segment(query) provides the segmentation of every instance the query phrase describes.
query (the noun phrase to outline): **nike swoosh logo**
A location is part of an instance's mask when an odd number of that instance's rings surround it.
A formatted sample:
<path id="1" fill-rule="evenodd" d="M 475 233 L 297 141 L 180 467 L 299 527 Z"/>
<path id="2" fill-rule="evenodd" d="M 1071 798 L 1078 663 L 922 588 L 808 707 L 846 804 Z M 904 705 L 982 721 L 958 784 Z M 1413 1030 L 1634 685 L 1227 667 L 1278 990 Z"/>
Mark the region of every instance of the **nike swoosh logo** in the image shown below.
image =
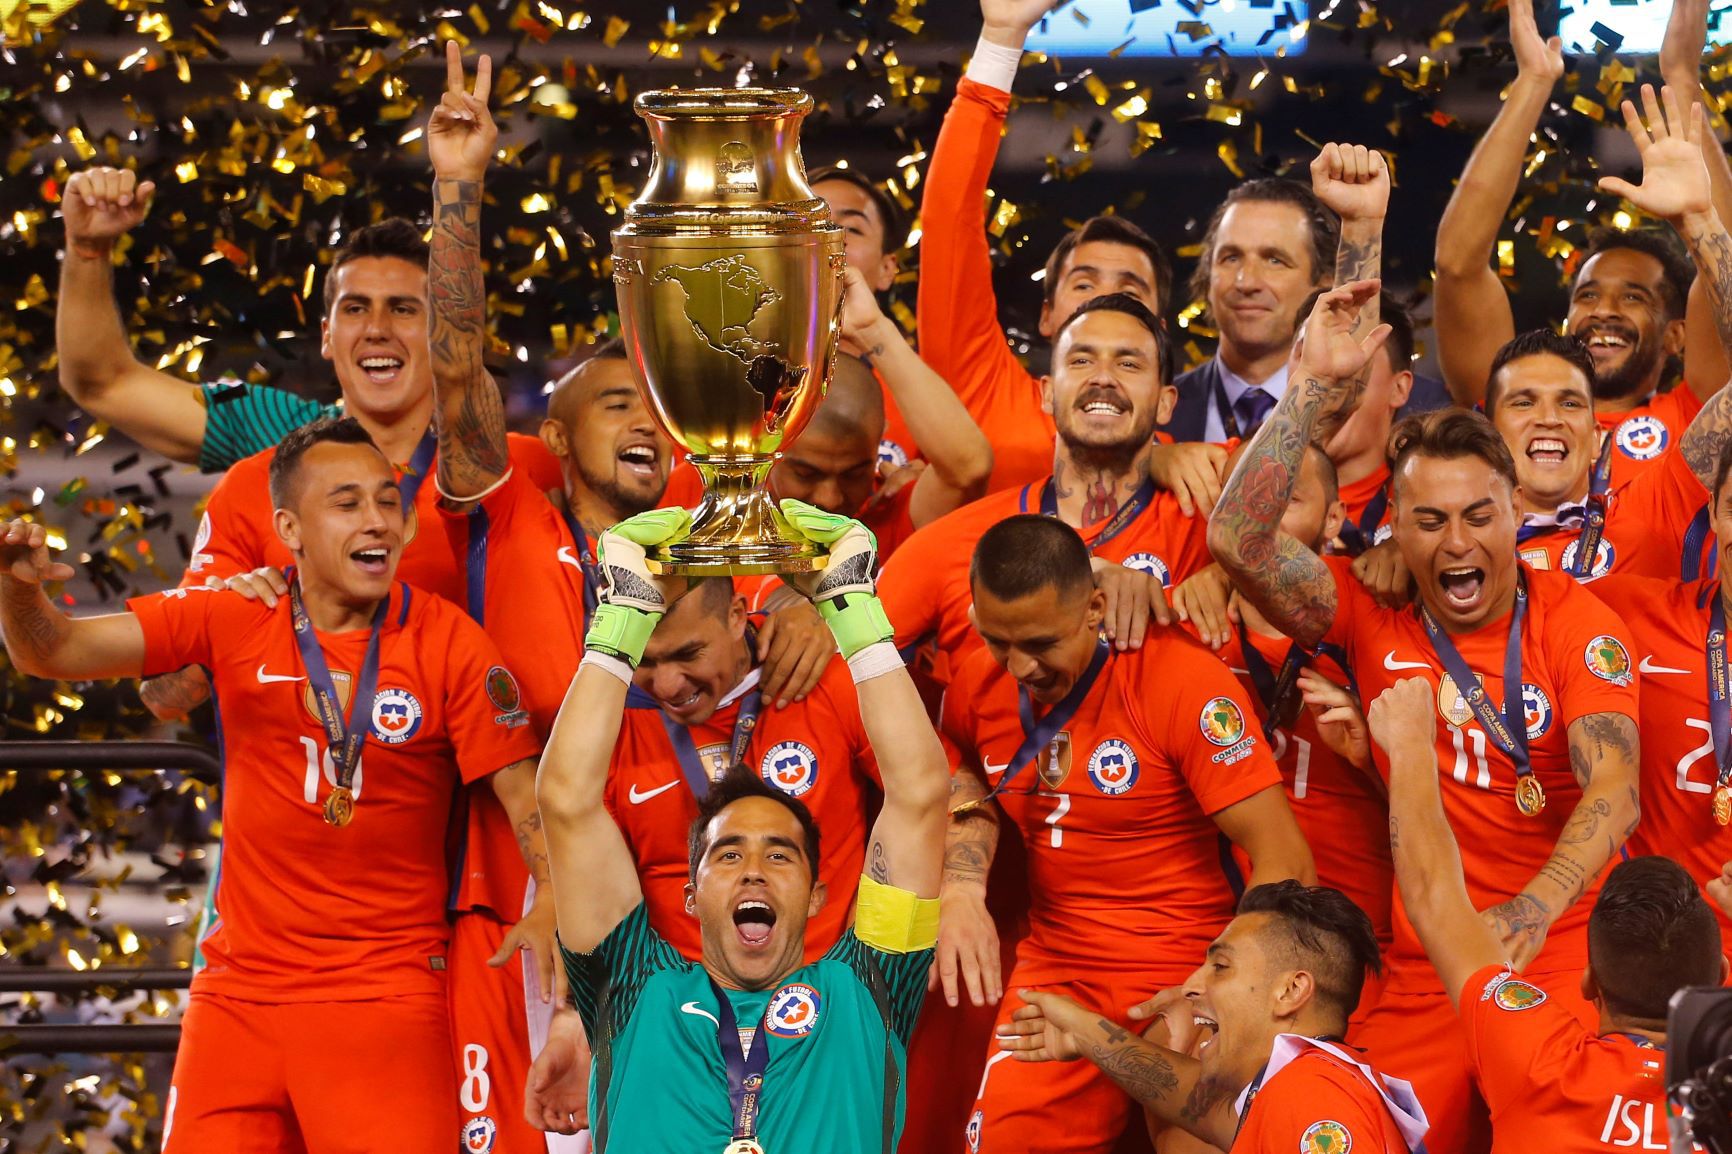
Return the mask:
<path id="1" fill-rule="evenodd" d="M 558 551 L 557 556 L 560 561 L 578 568 L 582 569 L 582 563 L 579 557 L 574 554 L 570 546 L 561 546 Z"/>
<path id="2" fill-rule="evenodd" d="M 983 758 L 982 762 L 984 770 L 988 775 L 1003 773 L 1010 764 L 1008 760 L 995 766 L 989 759 Z"/>
<path id="3" fill-rule="evenodd" d="M 261 664 L 258 668 L 256 675 L 259 683 L 264 684 L 283 682 L 296 682 L 304 680 L 303 676 L 283 675 L 274 675 L 265 673 L 265 665 Z"/>
<path id="4" fill-rule="evenodd" d="M 1645 674 L 1690 674 L 1691 670 L 1661 666 L 1653 663 L 1652 656 L 1643 658 L 1639 664 L 1639 671 Z"/>
<path id="5" fill-rule="evenodd" d="M 716 1017 L 709 1012 L 703 1009 L 694 1001 L 689 1001 L 682 1004 L 680 1008 L 681 1012 L 705 1018 L 720 1027 Z"/>
<path id="6" fill-rule="evenodd" d="M 651 790 L 640 792 L 636 784 L 632 785 L 629 792 L 629 800 L 631 804 L 641 804 L 675 787 L 680 782 L 674 781 Z"/>
<path id="7" fill-rule="evenodd" d="M 1430 670 L 1431 666 L 1424 662 L 1396 661 L 1393 648 L 1384 656 L 1383 665 L 1387 670 L 1396 671 L 1413 669 L 1424 670 Z"/>

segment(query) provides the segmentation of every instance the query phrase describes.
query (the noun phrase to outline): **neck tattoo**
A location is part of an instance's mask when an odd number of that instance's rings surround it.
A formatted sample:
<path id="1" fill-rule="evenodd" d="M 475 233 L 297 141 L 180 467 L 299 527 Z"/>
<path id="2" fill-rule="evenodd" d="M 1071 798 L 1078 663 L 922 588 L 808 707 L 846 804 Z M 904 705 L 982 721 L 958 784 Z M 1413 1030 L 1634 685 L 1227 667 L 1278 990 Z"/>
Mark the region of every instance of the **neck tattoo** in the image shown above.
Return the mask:
<path id="1" fill-rule="evenodd" d="M 1120 505 L 1115 486 L 1109 485 L 1104 478 L 1097 478 L 1085 491 L 1081 518 L 1086 525 L 1108 519 L 1117 513 Z"/>

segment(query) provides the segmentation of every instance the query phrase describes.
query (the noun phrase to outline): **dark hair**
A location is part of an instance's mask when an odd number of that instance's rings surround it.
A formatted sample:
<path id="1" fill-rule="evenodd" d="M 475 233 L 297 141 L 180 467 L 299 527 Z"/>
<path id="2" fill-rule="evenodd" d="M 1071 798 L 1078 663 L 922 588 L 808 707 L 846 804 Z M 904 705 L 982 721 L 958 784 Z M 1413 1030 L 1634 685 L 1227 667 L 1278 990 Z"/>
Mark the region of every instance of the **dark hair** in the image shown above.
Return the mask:
<path id="1" fill-rule="evenodd" d="M 1597 228 L 1588 235 L 1587 260 L 1609 250 L 1624 249 L 1647 255 L 1662 266 L 1661 291 L 1668 321 L 1682 320 L 1685 315 L 1688 293 L 1696 274 L 1695 266 L 1679 245 L 1670 229 L 1646 228 L 1625 231 L 1612 228 Z"/>
<path id="2" fill-rule="evenodd" d="M 1241 183 L 1231 190 L 1215 210 L 1208 222 L 1188 287 L 1192 300 L 1206 300 L 1215 245 L 1220 224 L 1229 208 L 1240 203 L 1271 203 L 1291 205 L 1299 210 L 1308 223 L 1313 281 L 1321 281 L 1333 269 L 1340 233 L 1340 221 L 1337 215 L 1319 200 L 1308 185 L 1282 178 L 1258 178 Z"/>
<path id="3" fill-rule="evenodd" d="M 1054 347 L 1072 325 L 1086 315 L 1098 311 L 1112 311 L 1129 316 L 1148 330 L 1156 341 L 1159 380 L 1162 385 L 1170 384 L 1172 379 L 1171 350 L 1171 339 L 1160 319 L 1138 298 L 1126 292 L 1115 292 L 1091 298 L 1082 303 L 1069 317 L 1065 318 L 1053 334 Z"/>
<path id="4" fill-rule="evenodd" d="M 1726 484 L 1729 474 L 1732 474 L 1732 441 L 1728 441 L 1722 448 L 1716 462 L 1713 487 L 1711 491 L 1711 502 L 1717 507 L 1721 492 Z"/>
<path id="5" fill-rule="evenodd" d="M 1162 246 L 1137 225 L 1122 217 L 1111 215 L 1092 217 L 1067 233 L 1054 248 L 1048 258 L 1042 283 L 1045 302 L 1050 303 L 1054 297 L 1066 263 L 1076 248 L 1085 243 L 1113 243 L 1137 249 L 1150 259 L 1155 279 L 1154 289 L 1158 304 L 1164 310 L 1169 306 L 1172 281 L 1171 265 Z"/>
<path id="6" fill-rule="evenodd" d="M 813 186 L 826 181 L 837 181 L 849 184 L 864 193 L 877 209 L 884 233 L 882 249 L 885 254 L 896 253 L 904 247 L 909 231 L 906 219 L 900 207 L 883 186 L 852 167 L 836 165 L 814 169 L 808 176 L 808 185 Z"/>
<path id="7" fill-rule="evenodd" d="M 1498 381 L 1501 370 L 1514 361 L 1534 356 L 1549 355 L 1564 361 L 1580 372 L 1591 395 L 1595 374 L 1593 361 L 1585 345 L 1573 335 L 1560 334 L 1547 327 L 1520 333 L 1504 344 L 1493 357 L 1485 391 L 1484 407 L 1488 415 L 1494 410 L 1502 391 Z"/>
<path id="8" fill-rule="evenodd" d="M 804 850 L 813 880 L 818 877 L 820 846 L 820 830 L 809 809 L 804 803 L 772 786 L 747 766 L 736 763 L 710 785 L 707 793 L 699 802 L 697 815 L 689 828 L 688 839 L 689 879 L 695 881 L 699 865 L 710 844 L 708 833 L 711 822 L 729 806 L 740 800 L 756 797 L 772 800 L 792 813 L 802 829 Z"/>
<path id="9" fill-rule="evenodd" d="M 981 536 L 973 551 L 969 573 L 971 586 L 983 590 L 1000 600 L 1016 600 L 1053 587 L 1064 593 L 1094 586 L 1091 559 L 1087 546 L 1073 528 L 1056 518 L 1035 514 L 1018 514 L 996 523 Z"/>
<path id="10" fill-rule="evenodd" d="M 1665 856 L 1642 856 L 1621 862 L 1610 871 L 1591 913 L 1588 928 L 1589 964 L 1607 1009 L 1616 1015 L 1654 1021 L 1666 1020 L 1669 1000 L 1678 989 L 1690 986 L 1720 986 L 1722 979 L 1722 939 L 1718 920 L 1701 893 L 1698 884 L 1683 867 Z"/>
<path id="11" fill-rule="evenodd" d="M 1416 456 L 1448 460 L 1475 456 L 1487 463 L 1514 488 L 1519 484 L 1512 455 L 1503 438 L 1484 415 L 1470 410 L 1451 407 L 1405 418 L 1394 429 L 1390 437 L 1389 453 L 1391 476 L 1398 481 L 1402 466 L 1409 457 Z"/>
<path id="12" fill-rule="evenodd" d="M 624 360 L 628 358 L 623 336 L 614 336 L 592 347 L 585 361 L 592 360 L 613 359 Z"/>
<path id="13" fill-rule="evenodd" d="M 301 460 L 310 449 L 319 444 L 325 443 L 366 445 L 377 449 L 376 444 L 363 426 L 352 417 L 326 416 L 292 430 L 279 441 L 269 465 L 268 486 L 273 508 L 287 508 L 297 479 Z"/>
<path id="14" fill-rule="evenodd" d="M 408 220 L 401 218 L 389 218 L 357 230 L 336 254 L 325 279 L 323 294 L 324 310 L 328 314 L 334 305 L 337 293 L 336 272 L 346 264 L 359 258 L 397 258 L 426 269 L 429 258 L 429 247 L 418 228 Z"/>
<path id="15" fill-rule="evenodd" d="M 1341 891 L 1325 886 L 1307 886 L 1293 879 L 1255 886 L 1243 893 L 1237 914 L 1265 913 L 1271 916 L 1284 935 L 1274 944 L 1264 935 L 1265 946 L 1285 964 L 1310 972 L 1316 981 L 1318 1000 L 1346 1020 L 1357 1008 L 1367 973 L 1382 974 L 1382 960 L 1375 930 L 1369 916 Z"/>

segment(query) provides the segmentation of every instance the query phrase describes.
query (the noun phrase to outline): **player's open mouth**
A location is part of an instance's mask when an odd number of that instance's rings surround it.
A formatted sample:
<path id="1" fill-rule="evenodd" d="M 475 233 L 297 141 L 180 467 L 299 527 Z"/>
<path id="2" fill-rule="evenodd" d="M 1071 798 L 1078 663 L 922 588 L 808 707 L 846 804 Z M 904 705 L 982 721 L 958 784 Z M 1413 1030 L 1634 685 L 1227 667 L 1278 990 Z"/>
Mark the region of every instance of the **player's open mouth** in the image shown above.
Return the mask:
<path id="1" fill-rule="evenodd" d="M 756 899 L 746 899 L 737 904 L 733 912 L 733 920 L 742 943 L 748 946 L 761 946 L 768 941 L 776 920 L 775 911 L 766 903 Z"/>
<path id="2" fill-rule="evenodd" d="M 658 474 L 658 455 L 654 446 L 646 444 L 638 444 L 625 447 L 617 455 L 618 461 L 625 466 L 627 471 L 643 479 L 654 479 Z"/>
<path id="3" fill-rule="evenodd" d="M 375 355 L 361 358 L 360 366 L 374 384 L 384 384 L 394 382 L 404 365 L 404 360 L 395 357 Z"/>
<path id="4" fill-rule="evenodd" d="M 1101 416 L 1116 417 L 1129 411 L 1129 406 L 1123 397 L 1110 390 L 1104 389 L 1091 389 L 1078 398 L 1077 409 L 1087 416 Z"/>
<path id="5" fill-rule="evenodd" d="M 1545 437 L 1536 438 L 1529 443 L 1526 454 L 1529 459 L 1543 464 L 1562 464 L 1569 455 L 1568 447 L 1561 439 Z"/>
<path id="6" fill-rule="evenodd" d="M 1596 363 L 1612 360 L 1621 356 L 1636 343 L 1633 334 L 1604 327 L 1596 327 L 1586 331 L 1581 338 L 1591 357 Z"/>
<path id="7" fill-rule="evenodd" d="M 349 555 L 363 571 L 376 576 L 382 576 L 387 573 L 389 564 L 389 550 L 382 547 L 354 551 Z"/>
<path id="8" fill-rule="evenodd" d="M 1213 1045 L 1219 1035 L 1219 1023 L 1211 1017 L 1193 1012 L 1193 1024 L 1197 1029 L 1209 1031 L 1211 1035 L 1198 1048 L 1199 1056 Z"/>
<path id="9" fill-rule="evenodd" d="M 1445 599 L 1453 608 L 1462 609 L 1470 608 L 1480 601 L 1485 574 L 1482 569 L 1471 567 L 1456 567 L 1442 571 L 1439 575 L 1439 580 Z"/>

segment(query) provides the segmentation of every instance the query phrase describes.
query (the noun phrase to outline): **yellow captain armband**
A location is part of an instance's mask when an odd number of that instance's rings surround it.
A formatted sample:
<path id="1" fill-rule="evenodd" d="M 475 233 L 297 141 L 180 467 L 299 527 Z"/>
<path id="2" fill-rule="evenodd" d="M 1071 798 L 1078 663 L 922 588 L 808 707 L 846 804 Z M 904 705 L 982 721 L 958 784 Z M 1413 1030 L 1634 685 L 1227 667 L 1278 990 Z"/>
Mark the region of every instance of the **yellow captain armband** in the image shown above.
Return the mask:
<path id="1" fill-rule="evenodd" d="M 938 935 L 939 903 L 937 898 L 921 899 L 911 892 L 879 882 L 862 875 L 857 896 L 854 929 L 855 935 L 862 943 L 887 953 L 904 954 L 934 948 Z"/>

